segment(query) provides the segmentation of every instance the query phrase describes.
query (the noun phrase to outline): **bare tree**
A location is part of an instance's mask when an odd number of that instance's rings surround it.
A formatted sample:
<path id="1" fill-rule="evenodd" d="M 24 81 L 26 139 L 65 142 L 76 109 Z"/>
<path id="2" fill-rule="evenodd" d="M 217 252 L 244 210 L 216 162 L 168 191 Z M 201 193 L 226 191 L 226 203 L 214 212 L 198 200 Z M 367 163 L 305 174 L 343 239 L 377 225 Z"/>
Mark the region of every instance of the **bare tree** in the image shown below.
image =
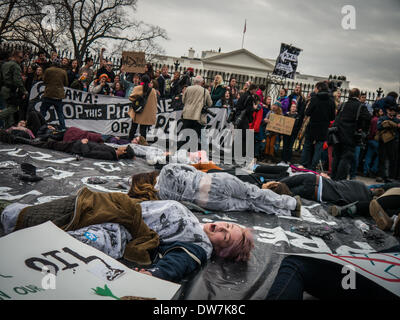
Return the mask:
<path id="1" fill-rule="evenodd" d="M 6 34 L 5 40 L 29 43 L 48 53 L 58 47 L 66 47 L 72 49 L 76 58 L 81 62 L 87 54 L 95 49 L 106 45 L 110 47 L 111 42 L 115 48 L 122 43 L 128 44 L 134 47 L 146 48 L 151 51 L 158 47 L 155 42 L 159 38 L 168 39 L 166 31 L 160 27 L 144 23 L 135 19 L 134 14 L 138 0 L 39 0 L 32 1 L 30 9 L 34 17 L 24 18 Z M 49 29 L 43 23 L 47 13 L 42 13 L 42 9 L 48 5 L 54 8 L 53 13 L 56 25 Z M 11 2 L 20 0 L 7 0 Z"/>
<path id="2" fill-rule="evenodd" d="M 27 9 L 29 5 L 29 0 L 2 0 L 0 3 L 0 18 L 1 16 L 0 25 L 0 42 L 4 41 L 4 36 L 16 27 L 19 23 L 21 21 L 33 15 L 33 13 Z"/>

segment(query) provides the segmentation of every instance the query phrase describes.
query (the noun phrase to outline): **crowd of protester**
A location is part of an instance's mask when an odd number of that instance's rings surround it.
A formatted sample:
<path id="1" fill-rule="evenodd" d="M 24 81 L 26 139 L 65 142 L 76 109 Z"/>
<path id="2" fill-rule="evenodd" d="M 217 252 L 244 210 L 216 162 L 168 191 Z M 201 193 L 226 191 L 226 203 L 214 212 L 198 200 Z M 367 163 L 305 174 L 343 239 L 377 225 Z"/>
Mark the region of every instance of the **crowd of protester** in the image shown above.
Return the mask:
<path id="1" fill-rule="evenodd" d="M 290 92 L 282 87 L 276 100 L 266 93 L 266 87 L 248 81 L 241 88 L 233 77 L 225 84 L 221 75 L 216 75 L 212 82 L 208 83 L 190 67 L 182 75 L 177 70 L 171 77 L 166 66 L 157 71 L 148 63 L 143 74 L 130 74 L 103 57 L 104 49 L 100 52 L 100 66 L 95 70 L 93 59 L 88 57 L 80 67 L 78 60 L 70 60 L 53 53 L 48 60 L 42 51 L 33 61 L 20 50 L 1 60 L 1 84 L 0 117 L 6 130 L 0 130 L 0 141 L 11 143 L 22 143 L 97 159 L 118 160 L 153 154 L 153 164 L 162 158 L 171 161 L 159 171 L 133 176 L 128 194 L 112 200 L 101 200 L 103 195 L 85 191 L 87 197 L 95 197 L 111 208 L 114 202 L 133 208 L 139 204 L 135 202 L 139 198 L 144 220 L 158 235 L 151 234 L 152 250 L 159 239 L 172 237 L 146 213 L 168 213 L 167 219 L 174 221 L 183 216 L 193 226 L 173 235 L 182 251 L 168 257 L 142 272 L 176 282 L 208 260 L 213 250 L 221 257 L 247 261 L 254 245 L 250 231 L 235 224 L 227 223 L 213 223 L 202 226 L 188 209 L 175 201 L 188 202 L 208 210 L 227 211 L 252 211 L 300 217 L 301 207 L 300 197 L 319 202 L 328 201 L 334 205 L 330 211 L 335 216 L 360 214 L 371 215 L 382 230 L 393 230 L 399 236 L 400 224 L 397 211 L 400 190 L 394 180 L 400 179 L 400 111 L 397 103 L 398 93 L 391 92 L 371 105 L 367 103 L 365 93 L 356 88 L 351 89 L 347 101 L 341 102 L 340 91 L 328 81 L 316 83 L 314 91 L 305 97 L 299 84 Z M 228 120 L 240 131 L 254 130 L 254 140 L 250 141 L 242 134 L 242 152 L 247 144 L 254 144 L 255 160 L 246 168 L 250 174 L 237 176 L 211 163 L 202 168 L 203 155 L 186 152 L 173 154 L 148 145 L 145 139 L 150 126 L 156 124 L 157 104 L 161 99 L 170 99 L 173 110 L 182 110 L 183 129 L 193 129 L 200 138 L 200 131 L 207 123 L 207 114 L 212 107 L 226 109 Z M 127 139 L 123 144 L 120 138 L 66 127 L 61 102 L 65 97 L 64 86 L 101 95 L 130 98 L 133 105 L 128 113 L 133 121 Z M 272 114 L 295 119 L 290 136 L 267 129 Z M 29 92 L 37 81 L 43 81 L 45 87 L 40 112 L 28 109 Z M 25 216 L 35 216 L 36 206 L 8 207 L 3 211 L 4 221 L 13 220 L 23 211 Z M 294 178 L 283 175 L 277 181 L 267 174 L 270 168 L 258 164 L 267 161 L 280 164 L 272 168 L 273 175 L 287 173 L 289 169 L 308 172 Z M 357 174 L 376 178 L 380 184 L 381 193 L 359 181 L 353 181 Z M 267 298 L 284 298 L 280 287 L 286 276 L 279 274 Z M 58 128 L 45 122 L 46 110 L 55 107 L 59 121 Z M 129 234 L 129 224 L 124 224 L 122 216 L 131 209 L 121 210 L 116 228 L 123 228 L 120 232 Z M 65 205 L 79 201 L 81 194 L 61 200 L 60 204 Z M 291 258 L 282 263 L 281 270 L 296 262 L 306 265 L 306 261 L 296 261 Z M 172 247 L 173 242 L 160 247 L 160 251 L 167 253 Z M 289 290 L 287 296 L 296 297 L 303 291 Z M 99 224 L 108 222 L 110 217 L 103 216 L 97 220 Z M 127 235 L 125 255 L 132 249 Z M 320 194 L 318 187 L 323 185 L 324 189 Z M 21 229 L 29 225 L 16 225 Z M 122 251 L 115 256 L 122 257 Z"/>

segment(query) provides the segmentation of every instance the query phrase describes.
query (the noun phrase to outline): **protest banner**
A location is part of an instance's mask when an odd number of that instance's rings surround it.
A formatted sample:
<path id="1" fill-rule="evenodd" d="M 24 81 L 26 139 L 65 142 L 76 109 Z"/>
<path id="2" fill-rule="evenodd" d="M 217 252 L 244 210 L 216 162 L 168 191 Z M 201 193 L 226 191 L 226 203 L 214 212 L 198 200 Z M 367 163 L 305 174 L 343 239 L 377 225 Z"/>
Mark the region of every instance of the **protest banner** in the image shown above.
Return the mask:
<path id="1" fill-rule="evenodd" d="M 17 231 L 0 238 L 0 253 L 2 257 L 0 264 L 0 300 L 52 300 L 57 299 L 68 300 L 72 299 L 89 300 L 104 300 L 120 299 L 124 297 L 137 297 L 153 299 L 171 299 L 180 287 L 180 285 L 154 277 L 136 272 L 100 251 L 77 240 L 59 228 L 50 221 L 37 226 Z"/>
<path id="2" fill-rule="evenodd" d="M 293 118 L 280 115 L 274 114 L 271 113 L 269 119 L 270 120 L 266 128 L 269 131 L 271 131 L 279 133 L 286 135 L 291 135 L 295 121 L 295 119 Z"/>
<path id="3" fill-rule="evenodd" d="M 122 54 L 122 68 L 123 66 L 125 72 L 134 73 L 144 73 L 145 71 L 146 60 L 145 59 L 145 53 L 143 52 L 135 52 L 123 51 Z"/>
<path id="4" fill-rule="evenodd" d="M 123 136 L 128 136 L 132 121 L 128 114 L 131 101 L 125 98 L 95 94 L 65 87 L 65 99 L 63 99 L 63 110 L 67 127 L 75 127 L 85 130 L 97 132 L 104 135 Z M 175 111 L 171 106 L 171 99 L 159 100 L 158 106 L 156 124 L 150 127 L 147 136 L 149 140 L 162 137 L 171 138 L 176 140 L 177 136 L 169 136 L 169 127 L 175 121 L 178 135 L 182 127 L 182 110 Z M 210 108 L 216 115 L 207 115 L 207 124 L 205 128 L 209 131 L 213 139 L 212 144 L 217 148 L 221 148 L 221 141 L 225 141 L 224 146 L 225 149 L 230 149 L 231 140 L 230 135 L 226 135 L 233 129 L 233 125 L 227 122 L 227 108 Z M 40 110 L 41 98 L 44 92 L 45 86 L 43 82 L 39 82 L 32 87 L 30 95 L 29 108 L 33 108 L 38 111 Z M 54 108 L 50 108 L 47 113 L 45 118 L 48 122 L 56 124 L 59 122 Z"/>
<path id="5" fill-rule="evenodd" d="M 296 255 L 315 258 L 337 263 L 350 268 L 354 268 L 356 272 L 373 281 L 398 296 L 400 296 L 400 252 L 394 252 L 392 253 L 377 253 L 359 254 L 353 253 L 350 255 L 324 253 L 322 254 L 293 254 Z"/>

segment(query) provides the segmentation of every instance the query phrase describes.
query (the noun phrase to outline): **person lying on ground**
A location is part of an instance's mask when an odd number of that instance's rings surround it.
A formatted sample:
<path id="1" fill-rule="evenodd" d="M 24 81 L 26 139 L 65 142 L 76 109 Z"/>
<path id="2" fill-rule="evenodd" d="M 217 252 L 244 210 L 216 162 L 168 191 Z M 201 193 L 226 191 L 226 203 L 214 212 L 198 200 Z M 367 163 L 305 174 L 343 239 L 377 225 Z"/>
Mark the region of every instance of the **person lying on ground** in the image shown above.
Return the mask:
<path id="1" fill-rule="evenodd" d="M 32 108 L 27 112 L 27 118 L 26 125 L 32 132 L 37 139 L 46 140 L 49 138 L 59 141 L 61 141 L 63 137 L 65 130 L 60 130 L 59 125 L 55 124 L 48 124 L 45 119 L 41 113 Z"/>
<path id="2" fill-rule="evenodd" d="M 183 149 L 178 150 L 174 153 L 165 150 L 155 145 L 149 146 L 143 136 L 138 136 L 133 139 L 129 145 L 133 150 L 136 157 L 146 158 L 148 165 L 154 165 L 158 168 L 160 168 L 164 165 L 170 163 L 181 163 L 188 164 L 205 162 L 209 162 L 206 152 L 202 150 L 195 152 L 189 152 Z M 114 147 L 118 145 L 114 143 L 105 143 L 108 145 Z"/>
<path id="3" fill-rule="evenodd" d="M 104 142 L 102 135 L 99 133 L 94 132 L 80 129 L 80 128 L 75 127 L 71 127 L 66 130 L 66 131 L 63 137 L 63 142 L 71 142 L 86 139 L 91 142 L 102 143 Z"/>
<path id="4" fill-rule="evenodd" d="M 306 292 L 319 299 L 324 299 L 335 300 L 339 299 L 348 300 L 362 300 L 366 299 L 371 300 L 397 300 L 400 298 L 375 282 L 358 273 L 356 275 L 356 284 L 355 288 L 344 288 L 342 284 L 343 282 L 343 267 L 341 264 L 312 257 L 291 255 L 284 258 L 282 261 L 276 277 L 266 297 L 266 300 L 303 300 L 303 294 Z M 396 246 L 383 252 L 398 252 L 400 247 Z"/>
<path id="5" fill-rule="evenodd" d="M 233 175 L 226 173 L 206 173 L 196 169 L 192 166 L 184 164 L 168 164 L 159 171 L 134 175 L 132 177 L 131 185 L 128 195 L 135 198 L 139 198 L 143 197 L 143 200 L 153 200 L 157 199 L 183 201 L 191 202 L 205 209 L 216 211 L 248 211 L 263 212 L 268 214 L 272 214 L 290 216 L 300 216 L 301 204 L 300 197 L 294 198 L 287 195 L 279 195 L 272 191 L 267 189 L 261 189 L 254 185 L 243 182 Z"/>
<path id="6" fill-rule="evenodd" d="M 35 139 L 35 136 L 32 131 L 28 128 L 27 129 L 26 121 L 24 120 L 20 120 L 16 126 L 12 126 L 5 130 L 9 133 L 18 136 L 28 139 Z"/>
<path id="7" fill-rule="evenodd" d="M 19 143 L 26 144 L 37 147 L 47 149 L 64 152 L 84 157 L 96 159 L 116 161 L 122 159 L 134 159 L 134 153 L 131 147 L 129 146 L 113 148 L 102 143 L 89 142 L 88 139 L 77 140 L 79 141 L 66 142 L 51 140 L 45 141 L 31 140 L 12 135 L 3 130 L 0 129 L 0 141 L 11 144 L 17 144 Z"/>
<path id="8" fill-rule="evenodd" d="M 368 215 L 369 211 L 369 205 L 374 196 L 381 196 L 385 190 L 396 186 L 396 183 L 388 184 L 376 189 L 371 189 L 361 181 L 353 180 L 347 180 L 335 181 L 329 178 L 308 173 L 286 177 L 278 181 L 270 181 L 262 185 L 262 188 L 272 190 L 279 194 L 298 195 L 302 198 L 322 203 L 327 203 L 331 204 L 328 211 L 335 216 L 340 216 L 342 211 L 341 207 L 352 204 L 357 207 L 357 213 L 361 215 Z M 346 212 L 345 207 L 342 212 Z"/>
<path id="9" fill-rule="evenodd" d="M 214 251 L 216 256 L 237 261 L 249 261 L 251 250 L 255 246 L 251 230 L 229 222 L 220 222 L 201 224 L 196 216 L 182 204 L 173 200 L 159 201 L 140 201 L 122 193 L 109 193 L 95 192 L 83 187 L 76 195 L 38 205 L 31 205 L 16 203 L 11 204 L 5 207 L 1 216 L 3 227 L 7 234 L 14 231 L 51 221 L 77 239 L 98 249 L 116 259 L 124 258 L 140 267 L 148 266 L 140 271 L 166 280 L 177 282 L 206 263 Z M 85 236 L 88 232 L 97 237 L 97 241 L 92 241 Z"/>

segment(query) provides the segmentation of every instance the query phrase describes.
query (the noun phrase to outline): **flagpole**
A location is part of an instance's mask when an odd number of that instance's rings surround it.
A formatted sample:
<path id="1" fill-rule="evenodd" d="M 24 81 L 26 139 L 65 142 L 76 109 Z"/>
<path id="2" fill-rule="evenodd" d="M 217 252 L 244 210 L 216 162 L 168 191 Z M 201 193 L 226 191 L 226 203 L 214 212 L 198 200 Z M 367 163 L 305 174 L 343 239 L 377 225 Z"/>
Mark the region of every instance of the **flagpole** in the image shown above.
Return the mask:
<path id="1" fill-rule="evenodd" d="M 245 20 L 245 24 L 243 32 L 242 41 L 242 48 L 243 50 L 244 41 L 244 37 L 246 30 L 246 18 Z"/>

